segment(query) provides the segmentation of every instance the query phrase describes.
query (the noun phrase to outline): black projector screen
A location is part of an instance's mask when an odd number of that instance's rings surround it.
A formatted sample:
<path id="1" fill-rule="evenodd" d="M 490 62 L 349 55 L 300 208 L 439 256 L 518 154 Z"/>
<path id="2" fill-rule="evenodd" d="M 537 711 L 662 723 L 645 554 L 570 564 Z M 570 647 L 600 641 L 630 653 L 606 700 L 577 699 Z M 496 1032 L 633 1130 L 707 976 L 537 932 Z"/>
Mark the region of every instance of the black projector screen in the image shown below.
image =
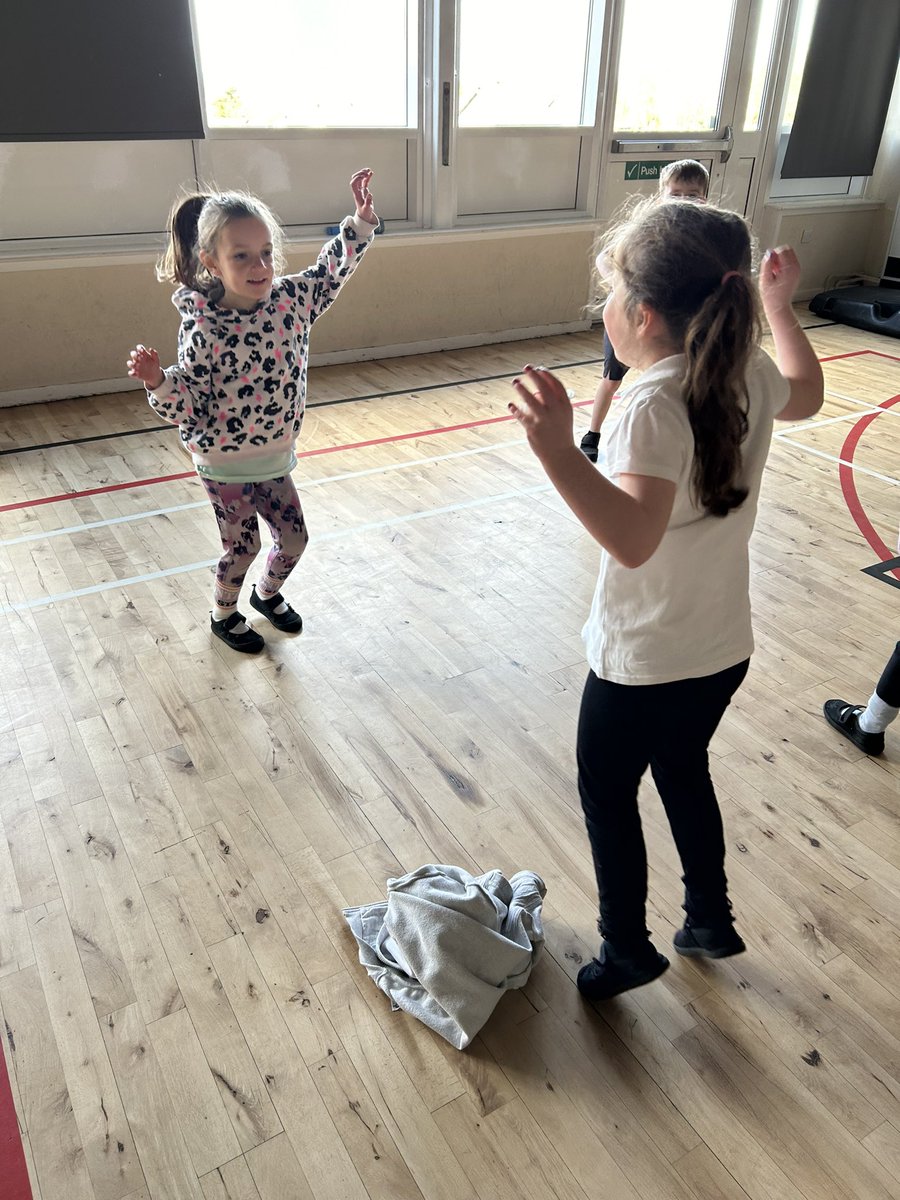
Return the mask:
<path id="1" fill-rule="evenodd" d="M 879 148 L 900 56 L 900 0 L 820 0 L 800 90 L 797 109 L 780 177 L 794 179 L 871 175 Z"/>
<path id="2" fill-rule="evenodd" d="M 203 138 L 204 134 L 188 0 L 18 0 L 9 0 L 0 25 L 0 142 L 36 141 Z"/>

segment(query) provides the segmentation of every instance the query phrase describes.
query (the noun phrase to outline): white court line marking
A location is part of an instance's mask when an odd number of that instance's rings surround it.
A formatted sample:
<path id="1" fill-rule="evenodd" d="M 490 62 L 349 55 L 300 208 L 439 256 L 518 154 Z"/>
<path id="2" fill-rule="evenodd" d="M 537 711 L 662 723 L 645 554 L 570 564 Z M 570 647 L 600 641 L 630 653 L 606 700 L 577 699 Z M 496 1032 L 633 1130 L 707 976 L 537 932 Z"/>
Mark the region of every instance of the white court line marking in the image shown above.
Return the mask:
<path id="1" fill-rule="evenodd" d="M 779 440 L 783 443 L 789 444 L 817 457 L 845 466 L 856 472 L 870 476 L 894 486 L 900 486 L 900 480 L 861 466 L 856 463 L 803 444 L 783 435 Z"/>
<path id="2" fill-rule="evenodd" d="M 459 503 L 397 516 L 319 535 L 315 539 L 315 544 L 330 541 L 363 532 L 390 527 L 439 515 L 448 514 L 502 501 L 534 495 L 554 490 L 552 484 L 539 484 L 525 489 L 510 491 Z M 125 587 L 215 566 L 220 556 L 210 559 L 123 579 L 114 580 L 66 592 L 0 606 L 0 615 L 12 612 L 25 611 L 47 606 L 56 602 Z"/>
<path id="3" fill-rule="evenodd" d="M 527 443 L 524 437 L 487 446 L 418 459 L 303 481 L 295 481 L 298 491 L 330 483 L 380 474 L 462 457 L 486 453 Z M 209 500 L 205 498 L 200 501 L 139 512 L 38 533 L 0 540 L 0 546 L 8 546 L 47 539 L 97 528 L 141 520 L 170 513 L 209 507 Z"/>
<path id="4" fill-rule="evenodd" d="M 778 429 L 774 430 L 774 436 L 783 439 L 796 432 L 841 422 L 859 419 L 860 413 L 852 412 L 820 420 L 810 419 L 806 421 L 790 425 L 786 430 Z M 879 405 L 875 405 L 857 398 L 826 390 L 825 395 L 859 405 L 863 409 L 868 412 L 884 413 L 896 417 L 900 417 L 900 411 L 894 408 L 885 408 Z"/>

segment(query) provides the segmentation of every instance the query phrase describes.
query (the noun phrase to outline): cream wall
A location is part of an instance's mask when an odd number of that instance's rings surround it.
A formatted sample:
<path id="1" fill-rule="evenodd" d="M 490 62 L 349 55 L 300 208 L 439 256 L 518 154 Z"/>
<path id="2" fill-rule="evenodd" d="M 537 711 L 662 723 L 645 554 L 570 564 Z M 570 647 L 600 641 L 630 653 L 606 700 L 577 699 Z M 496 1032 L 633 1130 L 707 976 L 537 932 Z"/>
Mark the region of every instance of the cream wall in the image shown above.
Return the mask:
<path id="1" fill-rule="evenodd" d="M 887 243 L 883 230 L 884 205 L 879 201 L 845 201 L 807 202 L 790 201 L 767 204 L 756 231 L 761 247 L 765 248 L 783 244 L 790 244 L 797 251 L 802 271 L 798 293 L 799 299 L 807 299 L 824 289 L 830 277 L 872 273 L 867 268 L 873 257 L 873 243 L 880 245 L 882 266 Z"/>
<path id="2" fill-rule="evenodd" d="M 586 327 L 593 227 L 584 224 L 549 230 L 379 236 L 344 294 L 316 326 L 313 337 L 313 358 L 353 351 L 355 357 L 371 357 L 379 347 L 423 348 L 497 340 L 540 330 Z M 179 319 L 170 302 L 171 287 L 155 282 L 152 258 L 148 255 L 70 265 L 30 263 L 0 273 L 0 403 L 83 393 L 84 386 L 106 382 L 110 391 L 124 378 L 126 353 L 137 340 L 157 347 L 165 361 L 173 361 Z M 291 249 L 290 268 L 297 271 L 316 258 L 317 242 Z M 32 397 L 20 394 L 39 388 Z"/>

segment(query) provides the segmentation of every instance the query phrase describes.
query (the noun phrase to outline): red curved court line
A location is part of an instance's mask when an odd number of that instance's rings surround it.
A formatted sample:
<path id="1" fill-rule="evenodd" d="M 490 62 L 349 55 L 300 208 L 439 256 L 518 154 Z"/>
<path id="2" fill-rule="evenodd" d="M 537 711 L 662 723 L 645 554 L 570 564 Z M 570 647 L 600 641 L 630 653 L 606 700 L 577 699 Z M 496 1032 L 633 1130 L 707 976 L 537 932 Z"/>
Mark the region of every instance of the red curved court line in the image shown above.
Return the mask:
<path id="1" fill-rule="evenodd" d="M 0 1048 L 0 1177 L 3 1200 L 33 1200 L 25 1157 L 15 1111 L 7 1067 L 3 1052 Z"/>
<path id="2" fill-rule="evenodd" d="M 839 478 L 846 505 L 858 528 L 870 546 L 882 562 L 896 557 L 895 552 L 888 547 L 876 531 L 858 496 L 852 465 L 857 447 L 862 435 L 871 423 L 880 415 L 880 411 L 873 411 L 860 418 L 849 432 L 840 450 Z M 882 412 L 900 403 L 900 394 L 883 402 L 878 408 Z M 895 578 L 900 579 L 900 570 L 891 571 Z"/>

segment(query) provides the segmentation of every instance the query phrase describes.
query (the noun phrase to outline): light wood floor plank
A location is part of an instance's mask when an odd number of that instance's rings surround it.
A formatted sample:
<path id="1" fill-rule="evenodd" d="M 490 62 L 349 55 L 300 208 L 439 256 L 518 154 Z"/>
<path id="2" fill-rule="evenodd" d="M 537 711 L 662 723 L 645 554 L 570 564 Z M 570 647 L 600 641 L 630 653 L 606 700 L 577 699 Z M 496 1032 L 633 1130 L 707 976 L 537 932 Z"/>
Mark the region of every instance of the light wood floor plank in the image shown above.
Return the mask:
<path id="1" fill-rule="evenodd" d="M 845 501 L 836 463 L 856 422 L 897 393 L 897 341 L 830 325 L 810 333 L 820 356 L 880 350 L 824 363 L 827 399 L 820 417 L 777 429 L 750 554 L 757 654 L 711 746 L 711 769 L 723 804 L 732 900 L 748 952 L 717 964 L 676 959 L 659 982 L 595 1010 L 580 999 L 573 979 L 597 948 L 595 884 L 574 775 L 574 734 L 586 668 L 579 634 L 596 578 L 597 550 L 545 479 L 518 426 L 505 418 L 511 377 L 528 359 L 554 365 L 579 400 L 590 400 L 601 368 L 598 331 L 521 343 L 312 370 L 306 425 L 296 477 L 313 540 L 287 591 L 305 618 L 303 637 L 285 637 L 251 616 L 268 640 L 259 658 L 235 655 L 209 633 L 211 569 L 180 569 L 218 554 L 215 526 L 194 476 L 0 513 L 0 565 L 7 601 L 35 606 L 0 614 L 0 993 L 17 1115 L 38 1200 L 346 1200 L 497 1200 L 514 1195 L 539 1200 L 900 1200 L 900 726 L 887 731 L 885 755 L 870 760 L 826 725 L 820 707 L 831 695 L 864 701 L 893 646 L 893 590 L 862 570 L 877 559 Z M 538 871 L 546 880 L 545 951 L 525 989 L 504 995 L 482 1035 L 462 1054 L 389 1002 L 365 975 L 341 909 L 384 897 L 386 880 L 429 862 Z M 0 481 L 10 503 L 188 471 L 174 429 L 3 456 Z M 145 428 L 158 421 L 139 391 L 7 410 L 2 448 Z M 896 546 L 900 413 L 885 410 L 868 424 L 854 452 L 859 503 L 886 547 Z M 650 782 L 639 793 L 650 867 L 648 923 L 662 950 L 682 918 L 683 885 L 666 818 Z M 47 604 L 46 595 L 96 586 L 97 591 Z"/>

